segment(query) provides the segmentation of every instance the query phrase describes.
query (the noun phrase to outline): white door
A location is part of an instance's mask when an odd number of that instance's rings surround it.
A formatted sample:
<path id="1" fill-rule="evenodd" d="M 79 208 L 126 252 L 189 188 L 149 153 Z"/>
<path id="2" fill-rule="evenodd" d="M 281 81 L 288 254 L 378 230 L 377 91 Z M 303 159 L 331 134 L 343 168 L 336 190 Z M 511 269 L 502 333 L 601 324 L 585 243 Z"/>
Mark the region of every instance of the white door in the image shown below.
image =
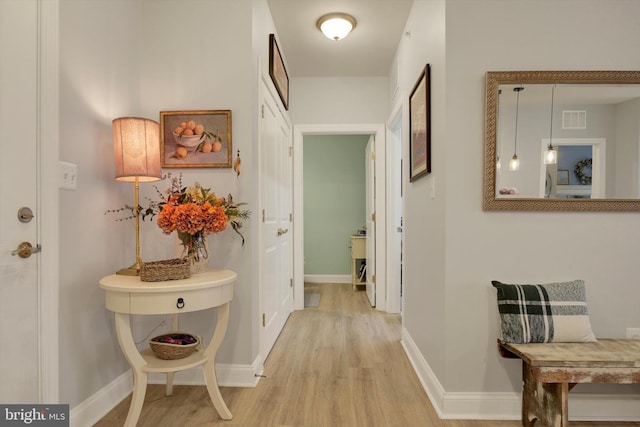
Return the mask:
<path id="1" fill-rule="evenodd" d="M 371 306 L 375 308 L 376 302 L 376 288 L 375 284 L 376 278 L 376 242 L 375 238 L 376 234 L 375 209 L 375 140 L 373 134 L 366 145 L 365 162 L 366 184 L 366 225 L 367 229 L 366 240 L 366 292 Z"/>
<path id="2" fill-rule="evenodd" d="M 0 62 L 0 129 L 3 134 L 17 136 L 1 141 L 2 153 L 0 157 L 0 339 L 3 343 L 0 348 L 0 403 L 39 403 L 38 308 L 39 291 L 38 284 L 38 254 L 23 258 L 11 254 L 22 241 L 36 246 L 38 239 L 39 210 L 37 192 L 37 140 L 38 118 L 37 104 L 38 64 L 38 19 L 37 2 L 33 0 L 3 0 L 0 16 L 0 50 L 3 58 Z M 20 222 L 18 212 L 21 207 L 30 208 L 35 216 L 28 222 Z M 19 34 L 19 44 L 15 39 Z"/>
<path id="3" fill-rule="evenodd" d="M 293 308 L 292 233 L 292 149 L 291 127 L 281 113 L 274 97 L 262 78 L 260 96 L 260 133 L 259 137 L 260 155 L 261 216 L 260 299 L 261 329 L 260 352 L 263 362 L 267 357 Z"/>
<path id="4" fill-rule="evenodd" d="M 402 291 L 402 176 L 402 112 L 400 107 L 388 126 L 386 135 L 387 149 L 386 175 L 387 205 L 386 219 L 387 225 L 387 265 L 386 298 L 387 302 L 386 311 L 390 313 L 401 313 Z"/>

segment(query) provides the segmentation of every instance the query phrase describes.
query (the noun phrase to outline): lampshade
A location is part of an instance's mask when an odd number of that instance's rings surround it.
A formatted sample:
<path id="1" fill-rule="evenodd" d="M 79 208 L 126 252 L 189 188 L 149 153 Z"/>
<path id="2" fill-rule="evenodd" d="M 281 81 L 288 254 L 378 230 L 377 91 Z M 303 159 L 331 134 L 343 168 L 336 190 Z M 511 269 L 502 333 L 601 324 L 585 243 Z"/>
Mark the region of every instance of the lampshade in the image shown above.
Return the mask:
<path id="1" fill-rule="evenodd" d="M 115 178 L 119 181 L 133 182 L 137 179 L 141 182 L 155 181 L 161 178 L 160 152 L 159 141 L 159 124 L 152 120 L 134 117 L 121 117 L 113 120 L 112 124 L 114 141 L 115 169 Z"/>
<path id="2" fill-rule="evenodd" d="M 317 28 L 328 38 L 336 41 L 344 38 L 356 27 L 356 19 L 347 14 L 341 13 L 330 13 L 319 18 L 317 22 Z"/>

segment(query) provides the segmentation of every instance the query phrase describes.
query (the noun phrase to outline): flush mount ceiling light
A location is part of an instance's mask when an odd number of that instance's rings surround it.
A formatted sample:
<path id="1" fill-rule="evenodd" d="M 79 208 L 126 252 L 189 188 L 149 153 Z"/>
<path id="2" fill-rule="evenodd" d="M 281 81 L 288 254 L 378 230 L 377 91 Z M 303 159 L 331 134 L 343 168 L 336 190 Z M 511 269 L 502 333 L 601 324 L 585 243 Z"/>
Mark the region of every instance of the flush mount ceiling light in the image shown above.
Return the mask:
<path id="1" fill-rule="evenodd" d="M 336 41 L 344 38 L 356 27 L 356 19 L 350 15 L 343 13 L 331 13 L 322 16 L 318 19 L 316 24 L 318 29 L 328 38 Z"/>

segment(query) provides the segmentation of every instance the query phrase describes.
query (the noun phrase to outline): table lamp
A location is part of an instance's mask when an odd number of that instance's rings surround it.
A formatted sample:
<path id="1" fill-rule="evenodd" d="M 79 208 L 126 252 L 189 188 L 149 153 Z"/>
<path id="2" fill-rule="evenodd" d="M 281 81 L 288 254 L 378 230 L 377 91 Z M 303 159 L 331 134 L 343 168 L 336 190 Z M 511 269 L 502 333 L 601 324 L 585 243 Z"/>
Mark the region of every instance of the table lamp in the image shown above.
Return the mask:
<path id="1" fill-rule="evenodd" d="M 160 180 L 161 176 L 159 137 L 159 124 L 152 120 L 134 117 L 123 117 L 112 120 L 114 141 L 115 167 L 115 177 L 116 181 L 134 182 L 134 207 L 136 254 L 136 262 L 129 267 L 119 270 L 116 274 L 135 276 L 139 275 L 141 264 L 139 234 L 139 182 L 148 182 Z"/>

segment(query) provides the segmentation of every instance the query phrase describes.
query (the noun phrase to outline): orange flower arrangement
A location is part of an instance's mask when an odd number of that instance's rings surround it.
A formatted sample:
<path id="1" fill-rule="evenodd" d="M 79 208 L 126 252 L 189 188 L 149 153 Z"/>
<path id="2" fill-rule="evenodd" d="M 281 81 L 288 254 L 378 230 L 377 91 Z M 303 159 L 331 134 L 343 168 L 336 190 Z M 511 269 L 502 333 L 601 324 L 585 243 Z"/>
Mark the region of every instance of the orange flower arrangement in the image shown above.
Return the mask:
<path id="1" fill-rule="evenodd" d="M 122 208 L 115 210 L 109 210 L 105 213 L 117 213 L 128 210 L 132 214 L 117 221 L 128 220 L 138 215 L 144 220 L 148 217 L 152 218 L 157 215 L 157 224 L 166 235 L 176 231 L 184 249 L 183 256 L 189 258 L 193 264 L 198 264 L 208 258 L 208 251 L 206 245 L 206 236 L 223 231 L 230 225 L 235 232 L 242 238 L 242 246 L 246 242 L 240 230 L 243 219 L 249 219 L 250 211 L 239 208 L 246 203 L 235 203 L 230 193 L 226 198 L 217 196 L 208 188 L 204 188 L 197 181 L 193 187 L 182 187 L 182 174 L 179 178 L 173 177 L 169 173 L 165 178 L 171 178 L 171 186 L 164 194 L 155 187 L 160 197 L 160 201 L 150 201 L 148 207 L 144 208 L 140 206 L 134 207 L 126 205 Z"/>
<path id="2" fill-rule="evenodd" d="M 173 195 L 168 203 L 164 204 L 158 216 L 157 223 L 166 235 L 174 231 L 191 234 L 204 231 L 207 235 L 220 232 L 226 229 L 228 222 L 228 217 L 223 207 L 225 202 L 224 200 L 213 202 L 223 205 L 213 205 L 208 201 L 201 205 L 194 202 L 190 202 L 183 204 L 178 204 Z"/>
<path id="3" fill-rule="evenodd" d="M 234 203 L 231 194 L 226 198 L 218 197 L 208 188 L 204 188 L 197 181 L 193 187 L 182 187 L 181 178 L 172 178 L 171 188 L 167 190 L 166 198 L 159 190 L 162 201 L 158 203 L 152 202 L 150 206 L 142 215 L 158 215 L 157 224 L 165 234 L 170 234 L 174 231 L 190 235 L 201 233 L 203 237 L 226 230 L 228 223 L 241 237 L 244 245 L 244 238 L 239 230 L 242 226 L 242 220 L 248 218 L 250 213 L 239 208 L 243 203 Z"/>

